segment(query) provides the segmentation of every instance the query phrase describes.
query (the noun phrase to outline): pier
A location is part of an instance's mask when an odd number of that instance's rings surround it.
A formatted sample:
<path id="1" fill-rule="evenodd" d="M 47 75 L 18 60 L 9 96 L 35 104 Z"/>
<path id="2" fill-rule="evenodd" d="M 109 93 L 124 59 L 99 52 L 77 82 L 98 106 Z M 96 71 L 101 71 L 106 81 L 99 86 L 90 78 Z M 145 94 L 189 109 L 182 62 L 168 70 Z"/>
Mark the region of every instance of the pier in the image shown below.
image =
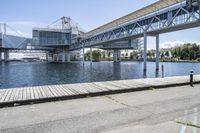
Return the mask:
<path id="1" fill-rule="evenodd" d="M 0 92 L 0 107 L 4 107 L 11 106 L 29 104 L 34 103 L 51 102 L 49 101 L 65 100 L 81 98 L 105 95 L 123 93 L 138 91 L 155 89 L 160 88 L 172 87 L 174 86 L 189 85 L 190 83 L 190 76 L 180 76 L 178 77 L 154 78 L 150 79 L 142 79 L 124 80 L 114 81 L 98 82 L 86 83 L 70 84 L 42 86 L 18 88 L 5 89 L 1 89 Z M 192 78 L 194 78 L 194 84 L 196 83 L 200 83 L 200 75 L 196 75 Z"/>

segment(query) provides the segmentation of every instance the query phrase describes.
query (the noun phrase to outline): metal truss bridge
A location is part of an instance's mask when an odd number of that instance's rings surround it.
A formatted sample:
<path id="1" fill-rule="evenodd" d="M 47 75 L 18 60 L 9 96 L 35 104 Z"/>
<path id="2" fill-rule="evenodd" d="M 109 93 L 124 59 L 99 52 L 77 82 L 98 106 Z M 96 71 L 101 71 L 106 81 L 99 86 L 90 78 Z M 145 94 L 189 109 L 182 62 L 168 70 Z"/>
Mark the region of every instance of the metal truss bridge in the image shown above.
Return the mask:
<path id="1" fill-rule="evenodd" d="M 80 41 L 77 42 L 70 46 L 70 50 L 78 49 L 88 47 L 92 47 L 105 44 L 109 44 L 114 42 L 134 39 L 147 36 L 147 35 L 155 36 L 164 33 L 181 30 L 195 27 L 200 26 L 200 9 L 199 5 L 197 6 L 193 6 L 189 8 L 186 4 L 186 0 L 161 0 L 151 5 L 130 14 L 105 25 L 102 26 L 83 35 Z M 145 42 L 145 37 L 144 40 Z"/>

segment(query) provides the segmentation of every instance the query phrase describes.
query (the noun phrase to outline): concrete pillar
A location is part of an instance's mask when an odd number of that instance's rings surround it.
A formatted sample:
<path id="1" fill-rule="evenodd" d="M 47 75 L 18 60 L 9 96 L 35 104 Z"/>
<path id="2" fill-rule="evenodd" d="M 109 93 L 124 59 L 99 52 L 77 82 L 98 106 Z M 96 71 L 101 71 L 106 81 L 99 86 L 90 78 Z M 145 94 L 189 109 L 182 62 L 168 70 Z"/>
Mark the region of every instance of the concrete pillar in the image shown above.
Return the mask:
<path id="1" fill-rule="evenodd" d="M 0 49 L 0 63 L 2 60 L 2 53 Z"/>
<path id="2" fill-rule="evenodd" d="M 55 54 L 53 54 L 53 59 L 52 59 L 54 63 L 57 59 L 57 55 Z"/>
<path id="3" fill-rule="evenodd" d="M 117 58 L 120 63 L 121 61 L 121 50 L 118 50 L 118 54 Z"/>
<path id="4" fill-rule="evenodd" d="M 90 63 L 92 63 L 92 47 L 90 47 Z"/>
<path id="5" fill-rule="evenodd" d="M 113 61 L 116 62 L 120 62 L 121 60 L 121 51 L 119 50 L 114 50 L 113 55 Z"/>
<path id="6" fill-rule="evenodd" d="M 66 55 L 67 55 L 67 62 L 70 62 L 71 60 L 71 55 L 69 51 Z"/>
<path id="7" fill-rule="evenodd" d="M 7 63 L 9 60 L 9 50 L 5 50 L 4 53 L 4 59 Z"/>
<path id="8" fill-rule="evenodd" d="M 143 61 L 144 65 L 143 63 L 143 70 L 146 71 L 147 69 L 147 36 L 145 32 L 144 34 L 144 46 L 143 57 L 144 55 L 143 59 L 144 57 Z"/>
<path id="9" fill-rule="evenodd" d="M 84 65 L 85 60 L 85 56 L 84 53 L 85 55 L 85 50 L 83 46 L 82 53 L 82 62 Z"/>
<path id="10" fill-rule="evenodd" d="M 56 61 L 59 62 L 59 54 L 57 54 L 57 58 Z"/>
<path id="11" fill-rule="evenodd" d="M 49 59 L 49 56 L 47 52 L 46 54 L 46 59 L 47 63 Z"/>
<path id="12" fill-rule="evenodd" d="M 159 68 L 159 56 L 160 58 L 159 49 L 159 35 L 157 35 L 156 38 L 156 69 L 158 72 Z"/>
<path id="13" fill-rule="evenodd" d="M 113 61 L 116 62 L 117 62 L 117 50 L 114 50 L 113 55 Z"/>
<path id="14" fill-rule="evenodd" d="M 62 55 L 62 61 L 64 64 L 65 60 L 65 57 L 66 55 L 64 51 L 61 55 Z"/>

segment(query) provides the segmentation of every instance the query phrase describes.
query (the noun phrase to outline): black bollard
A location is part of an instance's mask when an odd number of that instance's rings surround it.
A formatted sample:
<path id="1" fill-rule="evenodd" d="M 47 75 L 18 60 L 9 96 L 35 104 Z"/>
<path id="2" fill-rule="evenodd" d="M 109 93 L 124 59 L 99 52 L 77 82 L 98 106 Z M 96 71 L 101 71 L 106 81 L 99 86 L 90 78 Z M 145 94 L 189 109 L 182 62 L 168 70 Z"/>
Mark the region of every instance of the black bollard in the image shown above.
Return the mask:
<path id="1" fill-rule="evenodd" d="M 162 74 L 162 78 L 164 78 L 164 65 L 161 66 Z"/>
<path id="2" fill-rule="evenodd" d="M 190 74 L 190 86 L 193 87 L 193 71 L 191 71 Z"/>

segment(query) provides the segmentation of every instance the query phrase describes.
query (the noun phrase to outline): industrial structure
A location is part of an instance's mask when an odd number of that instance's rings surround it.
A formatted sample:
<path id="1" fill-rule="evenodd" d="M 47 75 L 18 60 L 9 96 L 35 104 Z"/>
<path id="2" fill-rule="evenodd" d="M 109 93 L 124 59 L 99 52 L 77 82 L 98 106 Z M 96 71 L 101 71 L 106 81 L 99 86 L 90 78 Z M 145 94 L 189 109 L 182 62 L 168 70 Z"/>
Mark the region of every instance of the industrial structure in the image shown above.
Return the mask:
<path id="1" fill-rule="evenodd" d="M 33 38 L 31 39 L 17 37 L 13 37 L 6 35 L 6 29 L 4 24 L 4 32 L 1 32 L 0 43 L 1 51 L 4 51 L 5 55 L 5 60 L 9 59 L 7 49 L 24 49 L 26 45 L 30 45 L 37 49 L 44 48 L 42 49 L 49 50 L 52 54 L 54 61 L 62 62 L 69 61 L 72 57 L 73 51 L 82 49 L 83 55 L 84 56 L 84 48 L 90 48 L 91 53 L 93 48 L 108 49 L 114 51 L 114 61 L 120 61 L 120 49 L 140 49 L 141 39 L 143 43 L 143 48 L 144 72 L 147 68 L 147 36 L 154 36 L 156 39 L 156 69 L 159 69 L 159 34 L 175 31 L 196 27 L 200 26 L 200 0 L 160 0 L 148 6 L 127 15 L 95 29 L 89 32 L 84 33 L 84 31 L 79 28 L 79 26 L 75 25 L 70 18 L 63 17 L 54 23 L 45 28 L 33 28 Z M 7 41 L 7 37 L 16 40 L 20 40 L 14 42 L 15 44 Z M 57 25 L 57 27 L 52 27 L 56 23 L 61 20 L 61 25 Z"/>

